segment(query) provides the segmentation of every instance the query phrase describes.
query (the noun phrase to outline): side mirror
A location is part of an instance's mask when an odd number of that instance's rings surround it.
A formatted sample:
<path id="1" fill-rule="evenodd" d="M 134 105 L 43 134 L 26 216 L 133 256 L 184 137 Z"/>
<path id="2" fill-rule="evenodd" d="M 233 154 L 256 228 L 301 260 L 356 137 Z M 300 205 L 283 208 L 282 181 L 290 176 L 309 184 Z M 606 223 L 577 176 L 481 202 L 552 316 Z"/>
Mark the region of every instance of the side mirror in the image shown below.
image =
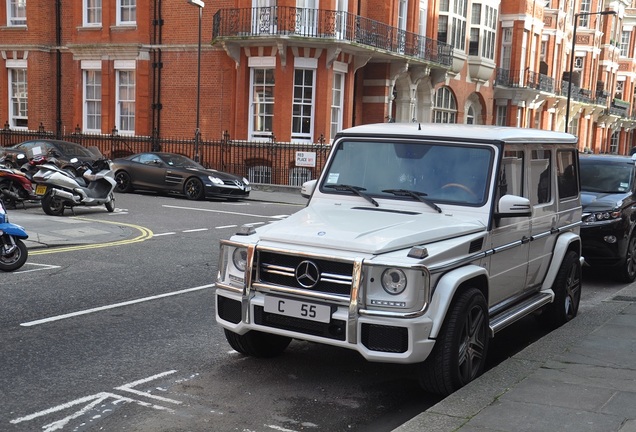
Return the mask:
<path id="1" fill-rule="evenodd" d="M 313 193 L 314 190 L 317 182 L 318 181 L 314 179 L 303 183 L 301 189 L 301 196 L 305 198 L 310 198 Z"/>
<path id="2" fill-rule="evenodd" d="M 532 214 L 532 209 L 529 199 L 523 197 L 512 195 L 504 195 L 499 199 L 498 206 L 498 211 L 494 216 L 498 218 L 515 217 L 530 217 Z"/>

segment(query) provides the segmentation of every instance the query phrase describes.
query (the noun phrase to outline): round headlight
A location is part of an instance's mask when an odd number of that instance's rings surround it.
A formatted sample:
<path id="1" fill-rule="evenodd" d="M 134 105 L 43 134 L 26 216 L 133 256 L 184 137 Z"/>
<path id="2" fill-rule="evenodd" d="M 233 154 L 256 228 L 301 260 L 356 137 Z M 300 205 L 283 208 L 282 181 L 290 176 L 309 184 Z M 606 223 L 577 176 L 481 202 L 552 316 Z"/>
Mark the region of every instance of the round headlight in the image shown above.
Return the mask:
<path id="1" fill-rule="evenodd" d="M 385 270 L 382 274 L 381 281 L 382 286 L 385 291 L 390 294 L 395 295 L 402 293 L 405 289 L 407 285 L 407 279 L 405 273 L 401 269 L 395 268 L 390 268 Z"/>
<path id="2" fill-rule="evenodd" d="M 232 256 L 232 261 L 234 265 L 237 269 L 241 271 L 245 271 L 246 267 L 247 255 L 247 249 L 243 248 L 238 248 L 233 251 Z"/>

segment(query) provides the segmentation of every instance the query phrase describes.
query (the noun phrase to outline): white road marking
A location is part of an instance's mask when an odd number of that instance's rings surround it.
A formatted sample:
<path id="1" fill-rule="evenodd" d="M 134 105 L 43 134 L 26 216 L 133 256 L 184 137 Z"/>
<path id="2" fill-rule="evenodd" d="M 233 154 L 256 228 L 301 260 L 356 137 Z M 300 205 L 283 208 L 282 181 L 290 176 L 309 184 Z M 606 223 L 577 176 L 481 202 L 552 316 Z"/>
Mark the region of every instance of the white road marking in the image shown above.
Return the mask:
<path id="1" fill-rule="evenodd" d="M 61 268 L 61 266 L 54 265 L 40 264 L 29 262 L 27 262 L 23 265 L 28 266 L 40 266 L 41 268 L 32 269 L 28 270 L 25 270 L 24 267 L 22 269 L 12 272 L 14 274 L 32 272 L 46 270 Z"/>
<path id="2" fill-rule="evenodd" d="M 198 211 L 218 213 L 236 215 L 247 216 L 259 218 L 276 218 L 276 216 L 269 216 L 253 214 L 225 211 L 209 209 L 194 208 L 188 207 L 176 206 L 168 205 L 164 205 L 161 207 L 169 208 Z"/>
<path id="3" fill-rule="evenodd" d="M 191 292 L 210 288 L 214 286 L 214 284 L 209 284 L 201 286 L 162 294 L 138 299 L 94 308 L 89 309 L 65 314 L 51 317 L 28 322 L 22 323 L 20 325 L 25 327 L 29 327 L 79 316 L 130 305 L 159 299 L 167 297 L 174 296 Z"/>
<path id="4" fill-rule="evenodd" d="M 200 228 L 198 229 L 191 229 L 182 231 L 182 232 L 187 233 L 195 232 L 206 231 L 209 229 L 207 228 Z"/>
<path id="5" fill-rule="evenodd" d="M 154 232 L 153 237 L 164 236 L 169 235 L 173 235 L 177 233 L 175 232 L 167 232 L 165 233 L 158 233 L 160 234 L 155 233 Z"/>
<path id="6" fill-rule="evenodd" d="M 239 225 L 227 225 L 225 226 L 220 226 L 214 227 L 217 229 L 234 228 L 238 226 Z"/>
<path id="7" fill-rule="evenodd" d="M 84 397 L 44 410 L 25 416 L 11 420 L 10 423 L 15 424 L 34 420 L 41 417 L 65 410 L 72 407 L 86 403 L 81 409 L 66 417 L 43 426 L 40 428 L 45 432 L 51 432 L 62 429 L 71 421 L 84 415 L 104 401 L 110 398 L 114 398 L 113 405 L 122 402 L 127 402 L 136 403 L 143 406 L 174 413 L 174 409 L 109 392 L 100 392 L 93 395 Z M 149 398 L 160 400 L 176 404 L 181 404 L 182 402 L 158 396 L 145 392 L 134 389 L 132 387 L 158 379 L 177 372 L 176 370 L 172 370 L 114 388 L 117 390 L 126 391 Z"/>

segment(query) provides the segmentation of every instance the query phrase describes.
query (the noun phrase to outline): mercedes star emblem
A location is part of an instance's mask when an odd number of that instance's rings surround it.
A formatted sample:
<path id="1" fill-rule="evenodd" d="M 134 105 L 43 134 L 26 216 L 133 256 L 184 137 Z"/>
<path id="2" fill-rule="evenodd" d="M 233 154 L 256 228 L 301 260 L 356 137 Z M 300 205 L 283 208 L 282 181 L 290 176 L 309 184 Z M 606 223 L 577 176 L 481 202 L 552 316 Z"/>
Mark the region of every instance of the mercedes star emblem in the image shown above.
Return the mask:
<path id="1" fill-rule="evenodd" d="M 305 260 L 300 263 L 296 268 L 295 274 L 297 282 L 304 288 L 311 288 L 315 287 L 318 283 L 320 278 L 320 272 L 317 265 L 314 262 Z"/>

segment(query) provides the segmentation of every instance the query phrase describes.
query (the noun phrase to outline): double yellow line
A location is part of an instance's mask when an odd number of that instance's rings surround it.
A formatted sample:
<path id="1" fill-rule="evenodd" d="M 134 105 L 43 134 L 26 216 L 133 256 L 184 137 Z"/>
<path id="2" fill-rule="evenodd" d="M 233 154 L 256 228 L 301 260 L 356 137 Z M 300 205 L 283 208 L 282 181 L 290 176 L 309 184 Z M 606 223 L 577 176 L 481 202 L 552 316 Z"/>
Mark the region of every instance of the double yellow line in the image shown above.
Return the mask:
<path id="1" fill-rule="evenodd" d="M 108 221 L 77 217 L 73 217 L 73 219 L 94 222 L 110 224 L 128 227 L 139 231 L 140 233 L 136 238 L 101 243 L 69 246 L 67 247 L 58 247 L 42 249 L 30 250 L 29 253 L 30 256 L 37 255 L 41 255 L 64 252 L 102 248 L 126 245 L 144 241 L 153 237 L 153 232 L 147 228 L 137 225 L 118 222 Z"/>

